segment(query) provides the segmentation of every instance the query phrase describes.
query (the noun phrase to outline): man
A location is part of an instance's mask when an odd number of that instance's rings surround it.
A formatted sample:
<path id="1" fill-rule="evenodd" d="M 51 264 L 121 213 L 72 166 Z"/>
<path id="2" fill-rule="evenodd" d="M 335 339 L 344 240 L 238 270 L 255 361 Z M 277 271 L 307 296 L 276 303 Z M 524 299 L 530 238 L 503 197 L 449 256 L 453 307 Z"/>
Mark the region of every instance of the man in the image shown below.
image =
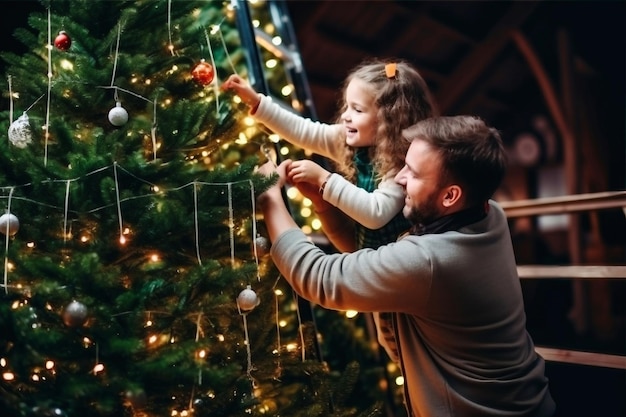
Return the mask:
<path id="1" fill-rule="evenodd" d="M 501 208 L 490 199 L 502 180 L 506 169 L 504 149 L 498 132 L 470 115 L 427 119 L 405 130 L 404 135 L 411 143 L 405 159 L 406 164 L 394 179 L 405 191 L 404 216 L 414 224 L 409 233 L 395 242 L 376 249 L 363 249 L 352 253 L 326 254 L 311 243 L 293 221 L 283 201 L 280 189 L 288 175 L 290 161 L 283 162 L 277 169 L 280 178 L 277 185 L 258 197 L 272 245 L 271 255 L 279 270 L 301 296 L 326 308 L 374 313 L 381 343 L 389 354 L 401 367 L 405 381 L 405 402 L 410 416 L 444 417 L 451 416 L 553 416 L 555 408 L 544 372 L 544 360 L 535 352 L 533 342 L 526 331 L 524 305 L 507 220 Z M 266 163 L 259 172 L 271 174 L 272 168 Z"/>

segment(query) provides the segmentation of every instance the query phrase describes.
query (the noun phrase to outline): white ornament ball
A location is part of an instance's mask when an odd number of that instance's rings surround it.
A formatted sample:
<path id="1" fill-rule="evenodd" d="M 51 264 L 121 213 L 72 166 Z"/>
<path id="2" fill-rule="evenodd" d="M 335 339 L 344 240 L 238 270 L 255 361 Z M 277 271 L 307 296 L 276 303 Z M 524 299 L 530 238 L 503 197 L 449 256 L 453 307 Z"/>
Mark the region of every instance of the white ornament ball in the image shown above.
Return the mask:
<path id="1" fill-rule="evenodd" d="M 0 216 L 0 233 L 11 236 L 15 235 L 18 231 L 20 226 L 18 218 L 14 215 L 10 213 L 7 213 Z"/>
<path id="2" fill-rule="evenodd" d="M 117 102 L 115 107 L 110 110 L 108 114 L 108 118 L 111 124 L 117 127 L 122 126 L 127 123 L 129 116 L 127 111 L 122 107 L 120 102 Z"/>
<path id="3" fill-rule="evenodd" d="M 67 327 L 78 327 L 83 325 L 87 321 L 88 313 L 87 307 L 83 304 L 79 302 L 74 300 L 67 306 L 63 314 L 63 320 Z"/>
<path id="4" fill-rule="evenodd" d="M 240 309 L 244 311 L 249 311 L 254 309 L 260 302 L 258 298 L 256 293 L 252 290 L 249 284 L 246 289 L 242 290 L 238 296 L 237 303 Z"/>
<path id="5" fill-rule="evenodd" d="M 9 128 L 8 132 L 8 136 L 11 143 L 15 146 L 19 148 L 24 148 L 32 142 L 32 133 L 30 128 L 29 119 L 25 111 L 19 118 L 12 122 Z"/>

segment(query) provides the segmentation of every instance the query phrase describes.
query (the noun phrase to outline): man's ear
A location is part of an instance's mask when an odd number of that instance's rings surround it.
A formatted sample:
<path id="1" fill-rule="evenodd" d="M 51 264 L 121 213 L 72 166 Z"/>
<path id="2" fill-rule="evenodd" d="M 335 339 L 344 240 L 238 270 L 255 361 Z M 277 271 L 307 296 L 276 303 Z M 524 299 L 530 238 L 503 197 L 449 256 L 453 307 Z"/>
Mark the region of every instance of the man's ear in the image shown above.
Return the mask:
<path id="1" fill-rule="evenodd" d="M 442 201 L 442 205 L 447 208 L 450 208 L 461 203 L 461 198 L 463 195 L 463 190 L 459 185 L 453 184 L 447 187 L 444 191 L 443 199 Z"/>

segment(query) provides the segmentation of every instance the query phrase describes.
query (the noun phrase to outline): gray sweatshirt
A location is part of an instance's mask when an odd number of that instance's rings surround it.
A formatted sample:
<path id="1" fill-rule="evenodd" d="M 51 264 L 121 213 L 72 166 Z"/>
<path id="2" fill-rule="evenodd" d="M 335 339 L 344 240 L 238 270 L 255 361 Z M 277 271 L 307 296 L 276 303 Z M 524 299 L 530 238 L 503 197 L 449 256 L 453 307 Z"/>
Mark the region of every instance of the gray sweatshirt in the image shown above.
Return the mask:
<path id="1" fill-rule="evenodd" d="M 490 211 L 485 219 L 455 231 L 420 236 L 410 235 L 377 249 L 363 249 L 354 253 L 326 254 L 312 244 L 300 230 L 293 229 L 283 233 L 273 244 L 271 253 L 276 266 L 299 295 L 328 309 L 373 312 L 379 325 L 378 313 L 391 313 L 394 346 L 390 346 L 379 334 L 379 340 L 401 367 L 405 381 L 405 399 L 410 416 L 442 417 L 499 416 L 552 416 L 555 408 L 544 372 L 544 361 L 535 351 L 533 341 L 527 332 L 523 300 L 508 224 L 503 211 L 495 202 L 490 201 Z"/>

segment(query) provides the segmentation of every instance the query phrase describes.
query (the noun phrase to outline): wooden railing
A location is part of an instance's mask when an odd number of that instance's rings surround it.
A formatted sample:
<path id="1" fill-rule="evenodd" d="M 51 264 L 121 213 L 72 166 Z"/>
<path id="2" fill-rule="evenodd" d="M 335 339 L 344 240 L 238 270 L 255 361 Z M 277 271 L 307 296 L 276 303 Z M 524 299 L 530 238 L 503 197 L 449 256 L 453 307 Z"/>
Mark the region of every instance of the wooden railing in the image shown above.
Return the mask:
<path id="1" fill-rule="evenodd" d="M 509 218 L 556 214 L 561 214 L 613 208 L 622 208 L 626 216 L 626 191 L 617 191 L 546 198 L 505 202 L 500 203 Z M 519 278 L 524 279 L 626 279 L 626 265 L 518 265 Z M 544 347 L 539 346 L 535 349 L 547 360 L 552 361 L 609 368 L 626 369 L 626 356 Z"/>

